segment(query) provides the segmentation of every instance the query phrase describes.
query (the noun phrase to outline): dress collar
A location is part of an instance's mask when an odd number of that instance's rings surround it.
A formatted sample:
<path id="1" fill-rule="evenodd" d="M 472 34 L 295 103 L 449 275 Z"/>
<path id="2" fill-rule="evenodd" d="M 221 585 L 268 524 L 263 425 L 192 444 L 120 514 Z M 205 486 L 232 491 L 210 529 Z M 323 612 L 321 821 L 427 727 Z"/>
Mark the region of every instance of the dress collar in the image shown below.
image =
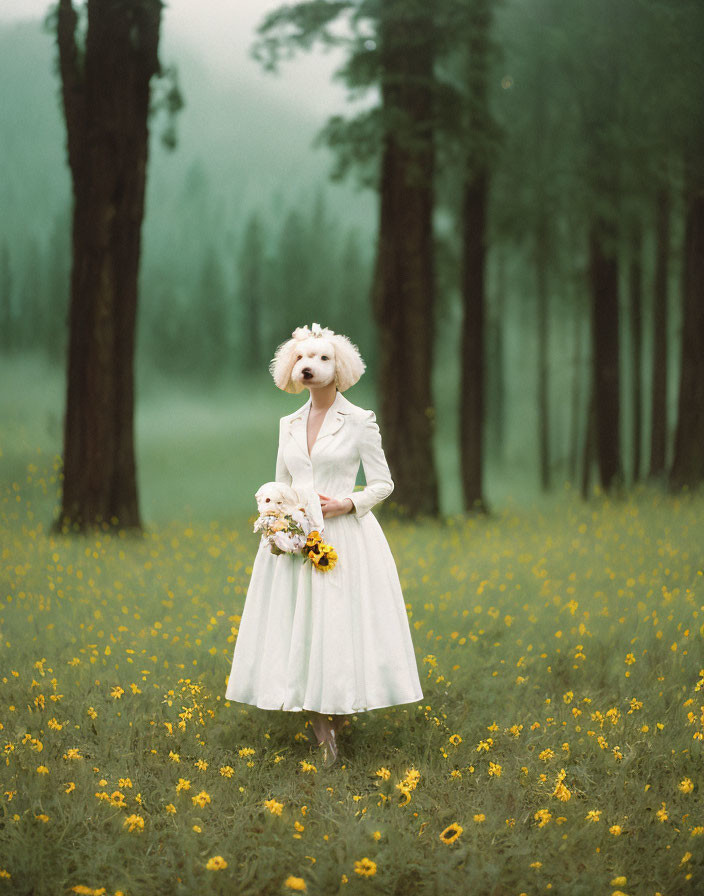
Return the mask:
<path id="1" fill-rule="evenodd" d="M 313 452 L 315 452 L 322 440 L 336 432 L 343 424 L 350 411 L 351 403 L 338 391 L 336 397 L 331 406 L 327 410 L 316 439 L 313 445 Z M 309 461 L 311 457 L 308 451 L 307 440 L 307 422 L 312 401 L 310 396 L 308 400 L 290 420 L 290 430 L 295 442 Z"/>
<path id="2" fill-rule="evenodd" d="M 333 402 L 326 412 L 326 416 L 334 416 L 335 412 L 349 413 L 349 406 L 351 403 L 344 397 L 343 393 L 338 390 L 335 398 Z M 308 399 L 294 415 L 291 419 L 291 423 L 301 418 L 307 421 L 308 414 L 312 405 L 312 397 L 310 394 Z"/>

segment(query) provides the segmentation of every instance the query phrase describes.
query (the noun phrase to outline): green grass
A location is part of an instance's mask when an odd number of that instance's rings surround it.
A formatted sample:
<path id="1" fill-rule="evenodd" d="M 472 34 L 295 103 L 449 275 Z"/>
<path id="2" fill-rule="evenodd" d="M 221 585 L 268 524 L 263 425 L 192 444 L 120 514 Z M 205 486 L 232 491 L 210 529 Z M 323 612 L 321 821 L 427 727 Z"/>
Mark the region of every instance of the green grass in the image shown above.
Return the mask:
<path id="1" fill-rule="evenodd" d="M 483 894 L 695 894 L 703 884 L 702 742 L 704 727 L 704 497 L 641 489 L 620 502 L 599 495 L 587 505 L 567 491 L 541 507 L 510 507 L 486 519 L 451 518 L 421 525 L 382 520 L 401 576 L 425 699 L 420 704 L 359 713 L 341 737 L 342 766 L 325 771 L 309 743 L 303 714 L 267 711 L 224 701 L 225 684 L 256 545 L 249 506 L 229 503 L 237 484 L 211 513 L 196 484 L 232 477 L 233 459 L 209 449 L 221 439 L 221 428 L 202 411 L 191 436 L 184 432 L 186 397 L 150 418 L 151 437 L 142 442 L 144 487 L 153 474 L 151 514 L 145 537 L 59 537 L 46 534 L 59 483 L 51 439 L 20 419 L 3 432 L 0 461 L 0 749 L 0 872 L 0 894 L 124 893 L 128 896 L 201 893 L 282 894 L 301 878 L 308 893 Z M 271 439 L 272 407 L 250 419 L 245 440 Z M 167 472 L 157 453 L 159 431 L 181 455 Z M 193 476 L 193 514 L 183 512 L 180 468 Z M 243 449 L 242 474 L 249 490 L 253 449 Z M 559 800 L 554 790 L 562 769 L 569 800 Z M 452 843 L 439 836 L 453 823 L 463 829 Z M 355 872 L 364 857 L 374 863 L 370 877 Z M 228 867 L 209 871 L 207 862 L 220 855 Z M 264 806 L 270 798 L 282 804 L 280 816 Z M 263 479 L 273 460 L 262 459 Z"/>

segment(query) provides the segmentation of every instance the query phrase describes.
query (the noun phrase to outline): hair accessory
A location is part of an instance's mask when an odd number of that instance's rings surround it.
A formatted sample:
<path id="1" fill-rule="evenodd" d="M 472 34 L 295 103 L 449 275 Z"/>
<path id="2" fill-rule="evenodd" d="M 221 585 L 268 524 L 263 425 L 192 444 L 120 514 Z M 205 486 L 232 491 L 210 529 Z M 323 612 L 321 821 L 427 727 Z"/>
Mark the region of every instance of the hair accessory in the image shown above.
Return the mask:
<path id="1" fill-rule="evenodd" d="M 312 336 L 315 337 L 325 337 L 330 338 L 335 335 L 334 331 L 326 327 L 322 327 L 317 323 L 315 321 L 310 329 L 307 325 L 305 326 L 296 328 L 292 333 L 292 337 L 297 340 L 301 340 Z"/>

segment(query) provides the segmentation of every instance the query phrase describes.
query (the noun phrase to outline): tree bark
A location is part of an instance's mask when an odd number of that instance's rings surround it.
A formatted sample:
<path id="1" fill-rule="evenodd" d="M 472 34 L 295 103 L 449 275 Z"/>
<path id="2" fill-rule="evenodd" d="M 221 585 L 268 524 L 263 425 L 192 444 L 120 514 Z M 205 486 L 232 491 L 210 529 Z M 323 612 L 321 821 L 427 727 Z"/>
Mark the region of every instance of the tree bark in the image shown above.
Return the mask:
<path id="1" fill-rule="evenodd" d="M 506 264 L 504 252 L 496 250 L 496 289 L 492 304 L 494 308 L 493 322 L 490 317 L 487 338 L 492 365 L 486 371 L 487 388 L 486 393 L 489 398 L 489 407 L 491 411 L 486 423 L 491 427 L 491 454 L 497 465 L 502 465 L 505 456 L 506 402 L 504 331 L 506 296 Z"/>
<path id="2" fill-rule="evenodd" d="M 550 430 L 548 369 L 549 353 L 549 326 L 550 322 L 548 288 L 548 223 L 545 208 L 539 208 L 535 240 L 535 258 L 537 317 L 537 394 L 540 482 L 542 491 L 548 491 L 551 485 L 550 472 Z"/>
<path id="3" fill-rule="evenodd" d="M 482 139 L 488 136 L 491 121 L 488 102 L 489 48 L 492 13 L 490 0 L 476 0 L 469 13 L 471 17 L 468 46 L 467 81 L 468 98 L 467 119 L 467 135 L 468 145 L 462 194 L 462 212 L 461 227 L 462 239 L 461 290 L 463 309 L 461 347 L 460 438 L 460 455 L 464 508 L 468 511 L 487 513 L 488 507 L 483 491 L 486 361 L 486 290 L 485 277 L 487 246 L 487 214 L 490 174 L 486 153 L 481 149 Z"/>
<path id="4" fill-rule="evenodd" d="M 633 428 L 632 480 L 637 483 L 641 478 L 642 410 L 642 269 L 643 235 L 642 225 L 639 219 L 635 219 L 631 235 L 631 254 L 629 272 L 629 289 L 631 348 Z"/>
<path id="5" fill-rule="evenodd" d="M 594 454 L 596 422 L 595 398 L 593 386 L 592 385 L 587 403 L 586 416 L 585 436 L 583 450 L 582 478 L 581 483 L 581 495 L 583 500 L 588 500 L 590 496 L 591 471 Z"/>
<path id="6" fill-rule="evenodd" d="M 0 248 L 0 351 L 9 354 L 10 349 L 14 349 L 14 332 L 12 308 L 13 281 L 10 266 L 10 255 L 7 246 L 4 242 Z"/>
<path id="7" fill-rule="evenodd" d="M 432 217 L 434 201 L 434 150 L 432 85 L 433 73 L 432 16 L 426 3 L 390 0 L 381 7 L 379 25 L 382 106 L 385 124 L 380 172 L 380 217 L 372 303 L 379 334 L 378 380 L 385 449 L 395 482 L 393 502 L 409 516 L 436 516 L 440 508 L 433 445 L 435 411 L 431 391 L 435 297 Z"/>
<path id="8" fill-rule="evenodd" d="M 661 478 L 666 472 L 667 415 L 668 321 L 668 291 L 670 224 L 670 201 L 669 190 L 665 187 L 658 191 L 656 202 L 656 256 L 652 324 L 653 329 L 651 407 L 651 436 L 649 477 Z"/>
<path id="9" fill-rule="evenodd" d="M 622 484 L 620 425 L 620 380 L 618 284 L 618 264 L 616 255 L 614 225 L 597 216 L 591 224 L 589 236 L 590 275 L 592 298 L 592 355 L 593 369 L 596 453 L 601 487 L 605 492 Z"/>
<path id="10" fill-rule="evenodd" d="M 159 72 L 158 47 L 162 3 L 158 0 L 88 0 L 85 48 L 78 47 L 76 31 L 77 16 L 70 0 L 59 0 L 57 32 L 69 161 L 73 186 L 73 249 L 62 504 L 54 531 L 141 527 L 137 493 L 134 442 L 134 360 L 138 278 L 148 150 L 148 121 L 151 77 Z"/>
<path id="11" fill-rule="evenodd" d="M 460 432 L 461 466 L 464 504 L 465 510 L 488 512 L 482 490 L 483 470 L 483 442 L 485 415 L 485 322 L 486 316 L 484 282 L 486 218 L 488 175 L 486 171 L 480 171 L 464 186 L 462 224 L 463 251 L 462 258 L 462 296 L 463 300 Z"/>
<path id="12" fill-rule="evenodd" d="M 704 479 L 704 170 L 702 163 L 704 148 L 704 133 L 702 133 L 697 153 L 692 152 L 686 167 L 685 225 L 683 279 L 682 349 L 678 405 L 678 421 L 675 435 L 674 454 L 668 484 L 671 490 L 698 486 Z"/>
<path id="13" fill-rule="evenodd" d="M 583 414 L 582 405 L 582 385 L 583 371 L 582 348 L 582 335 L 583 313 L 580 301 L 581 295 L 577 287 L 573 304 L 573 355 L 572 394 L 569 439 L 569 478 L 572 483 L 576 484 L 578 477 L 580 450 L 580 420 Z"/>

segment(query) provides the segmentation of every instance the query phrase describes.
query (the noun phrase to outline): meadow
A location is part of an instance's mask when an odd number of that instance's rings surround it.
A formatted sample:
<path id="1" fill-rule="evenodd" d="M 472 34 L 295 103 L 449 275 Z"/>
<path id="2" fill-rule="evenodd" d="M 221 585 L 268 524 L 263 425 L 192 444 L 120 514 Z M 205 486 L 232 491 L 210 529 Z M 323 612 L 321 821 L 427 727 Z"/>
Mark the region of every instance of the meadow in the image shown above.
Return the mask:
<path id="1" fill-rule="evenodd" d="M 440 521 L 414 524 L 378 514 L 398 564 L 425 700 L 357 715 L 340 736 L 341 764 L 328 770 L 319 764 L 303 714 L 268 711 L 224 700 L 225 685 L 257 542 L 249 510 L 175 515 L 150 524 L 142 536 L 96 534 L 82 538 L 50 535 L 47 523 L 60 486 L 61 458 L 32 429 L 7 426 L 0 447 L 0 894 L 287 894 L 543 894 L 696 894 L 704 884 L 704 817 L 702 755 L 704 736 L 704 494 L 667 495 L 649 486 L 616 500 L 598 493 L 586 504 L 566 486 L 548 502 L 523 505 L 507 502 L 486 519 L 450 514 Z M 189 462 L 209 469 L 207 452 L 194 450 Z"/>

